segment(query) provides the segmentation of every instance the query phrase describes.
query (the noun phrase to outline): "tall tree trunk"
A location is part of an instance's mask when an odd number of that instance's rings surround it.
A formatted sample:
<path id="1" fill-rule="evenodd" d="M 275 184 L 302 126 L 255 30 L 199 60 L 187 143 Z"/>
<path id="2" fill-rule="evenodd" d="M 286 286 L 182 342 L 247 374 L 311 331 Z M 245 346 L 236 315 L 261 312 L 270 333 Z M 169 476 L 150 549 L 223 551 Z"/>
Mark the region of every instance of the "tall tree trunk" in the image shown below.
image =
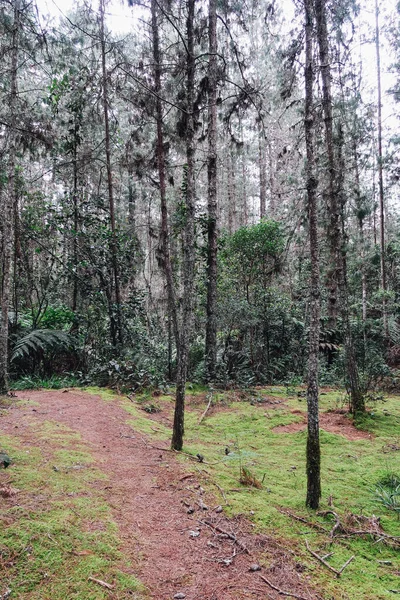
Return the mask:
<path id="1" fill-rule="evenodd" d="M 269 190 L 270 198 L 269 207 L 269 211 L 271 218 L 274 218 L 276 211 L 275 186 L 275 172 L 273 154 L 273 149 L 271 141 L 269 141 L 267 146 L 268 154 L 269 179 Z"/>
<path id="2" fill-rule="evenodd" d="M 381 275 L 382 303 L 383 326 L 385 338 L 389 338 L 386 293 L 387 288 L 386 275 L 385 252 L 385 208 L 384 195 L 383 172 L 382 130 L 382 103 L 381 80 L 380 40 L 379 19 L 379 11 L 378 0 L 375 0 L 375 37 L 376 55 L 377 77 L 378 106 L 377 111 L 377 134 L 378 156 L 378 184 L 379 198 L 380 220 L 380 257 Z"/>
<path id="3" fill-rule="evenodd" d="M 259 171 L 260 193 L 260 219 L 263 219 L 266 215 L 266 193 L 267 187 L 266 164 L 266 144 L 264 126 L 263 122 L 260 120 L 258 125 L 259 129 L 258 135 L 259 147 Z"/>
<path id="4" fill-rule="evenodd" d="M 20 0 L 15 0 L 11 44 L 11 56 L 10 75 L 11 79 L 9 100 L 10 120 L 8 139 L 8 156 L 7 175 L 8 181 L 6 190 L 2 197 L 2 231 L 3 235 L 2 244 L 1 312 L 0 347 L 0 393 L 7 393 L 9 389 L 9 355 L 8 348 L 9 326 L 9 310 L 11 291 L 11 267 L 12 255 L 14 210 L 16 203 L 16 160 L 17 148 L 16 125 L 16 106 L 18 90 L 18 62 L 20 27 Z"/>
<path id="5" fill-rule="evenodd" d="M 366 273 L 365 250 L 364 220 L 366 215 L 361 198 L 360 178 L 358 154 L 356 141 L 353 141 L 353 148 L 354 166 L 355 174 L 355 190 L 357 213 L 357 220 L 359 232 L 361 267 L 362 304 L 362 319 L 363 325 L 364 347 L 366 343 L 367 300 L 367 280 Z"/>
<path id="6" fill-rule="evenodd" d="M 322 102 L 324 117 L 325 133 L 328 167 L 328 187 L 327 194 L 329 219 L 328 234 L 330 257 L 330 266 L 328 276 L 328 312 L 330 319 L 330 328 L 335 329 L 338 311 L 338 287 L 340 275 L 340 218 L 335 185 L 335 165 L 333 131 L 330 56 L 326 12 L 326 0 L 315 0 L 315 11 L 320 62 L 320 68 L 322 84 Z"/>
<path id="7" fill-rule="evenodd" d="M 314 510 L 318 508 L 321 494 L 320 471 L 319 413 L 318 365 L 320 321 L 320 284 L 319 265 L 317 187 L 318 183 L 315 166 L 314 119 L 313 95 L 314 81 L 313 42 L 313 0 L 304 0 L 305 10 L 306 60 L 305 71 L 305 133 L 307 160 L 306 167 L 306 182 L 309 225 L 309 236 L 311 263 L 311 280 L 309 351 L 307 397 L 308 418 L 307 455 L 307 486 L 306 505 Z"/>
<path id="8" fill-rule="evenodd" d="M 116 309 L 115 322 L 113 325 L 114 317 L 114 311 L 112 311 L 112 320 L 111 325 L 113 341 L 114 347 L 118 339 L 119 345 L 123 344 L 122 318 L 121 315 L 121 300 L 120 285 L 118 269 L 118 247 L 116 231 L 115 209 L 113 179 L 113 175 L 111 161 L 111 149 L 108 98 L 108 78 L 106 66 L 106 43 L 104 26 L 105 0 L 100 0 L 99 10 L 100 16 L 100 39 L 101 53 L 102 75 L 102 94 L 104 118 L 106 165 L 111 234 L 110 245 L 110 250 L 114 283 Z"/>
<path id="9" fill-rule="evenodd" d="M 242 177 L 242 202 L 241 219 L 240 226 L 247 226 L 249 219 L 248 211 L 248 207 L 247 178 L 248 180 L 246 165 L 246 158 L 244 153 L 242 149 L 241 155 Z"/>
<path id="10" fill-rule="evenodd" d="M 78 301 L 78 273 L 79 251 L 78 233 L 79 223 L 79 213 L 78 190 L 78 176 L 77 153 L 77 141 L 76 134 L 77 136 L 76 115 L 75 118 L 75 135 L 74 144 L 73 167 L 73 190 L 72 194 L 73 208 L 73 255 L 74 275 L 73 282 L 72 305 L 72 309 L 75 313 L 77 309 Z"/>
<path id="11" fill-rule="evenodd" d="M 179 343 L 177 379 L 173 432 L 171 443 L 171 447 L 176 450 L 181 450 L 183 445 L 185 398 L 185 390 L 193 316 L 193 298 L 195 255 L 195 179 L 194 166 L 195 144 L 195 132 L 193 108 L 194 102 L 195 68 L 194 43 L 194 24 L 195 0 L 188 0 L 187 5 L 188 9 L 187 22 L 187 59 L 186 70 L 187 100 L 186 104 L 187 114 L 186 145 L 187 169 L 186 193 L 186 201 L 184 239 L 184 257 L 183 272 L 184 284 L 182 306 L 182 322 Z"/>
<path id="12" fill-rule="evenodd" d="M 177 311 L 177 306 L 172 266 L 171 262 L 167 199 L 166 194 L 166 174 L 164 144 L 163 119 L 163 113 L 161 95 L 162 91 L 161 82 L 161 55 L 159 37 L 157 9 L 158 4 L 156 0 L 151 0 L 152 37 L 154 68 L 154 91 L 156 95 L 157 152 L 157 161 L 159 180 L 161 211 L 161 226 L 160 241 L 162 256 L 162 265 L 166 282 L 169 314 L 172 321 L 172 327 L 174 335 L 177 352 L 179 353 L 179 331 Z"/>
<path id="13" fill-rule="evenodd" d="M 235 200 L 236 202 L 235 193 L 235 188 L 233 166 L 232 149 L 229 142 L 226 151 L 226 179 L 227 201 L 227 212 L 228 210 L 227 219 L 227 225 L 229 234 L 233 234 L 235 227 Z"/>
<path id="14" fill-rule="evenodd" d="M 340 209 L 341 230 L 340 243 L 340 251 L 339 255 L 341 262 L 339 273 L 340 310 L 341 314 L 344 337 L 345 361 L 346 371 L 346 385 L 350 398 L 350 409 L 353 414 L 357 414 L 365 412 L 365 408 L 364 397 L 360 386 L 356 356 L 353 337 L 351 327 L 349 311 L 347 274 L 347 263 L 346 244 L 347 240 L 345 228 L 345 216 L 346 196 L 343 185 L 343 176 L 338 181 L 336 188 Z M 337 171 L 342 174 L 345 174 L 345 159 L 343 153 L 343 129 L 339 122 L 337 141 Z"/>
<path id="15" fill-rule="evenodd" d="M 217 258 L 218 226 L 217 215 L 217 56 L 217 23 L 216 0 L 209 0 L 209 56 L 208 79 L 208 200 L 208 217 L 207 232 L 208 236 L 207 259 L 207 316 L 205 345 L 206 377 L 207 382 L 215 381 L 217 356 Z"/>

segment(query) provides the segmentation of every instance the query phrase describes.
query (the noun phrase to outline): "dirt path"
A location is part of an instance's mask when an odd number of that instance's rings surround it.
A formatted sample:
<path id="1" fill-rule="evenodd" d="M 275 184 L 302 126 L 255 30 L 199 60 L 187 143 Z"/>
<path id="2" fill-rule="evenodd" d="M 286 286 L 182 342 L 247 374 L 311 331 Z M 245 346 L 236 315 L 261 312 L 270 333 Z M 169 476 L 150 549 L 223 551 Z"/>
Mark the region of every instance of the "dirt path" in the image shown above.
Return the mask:
<path id="1" fill-rule="evenodd" d="M 358 429 L 355 426 L 353 420 L 348 417 L 348 413 L 344 412 L 340 410 L 322 413 L 322 411 L 319 416 L 320 428 L 327 432 L 342 436 L 351 441 L 365 439 L 371 439 L 375 436 L 369 432 Z M 307 430 L 307 416 L 303 411 L 297 410 L 291 410 L 292 414 L 297 414 L 302 416 L 302 422 L 292 423 L 288 425 L 282 425 L 276 427 L 272 430 L 278 433 L 294 433 Z"/>
<path id="2" fill-rule="evenodd" d="M 148 440 L 133 430 L 126 422 L 129 416 L 116 402 L 105 402 L 100 397 L 77 391 L 32 391 L 18 393 L 18 398 L 35 401 L 35 405 L 15 405 L 1 421 L 4 434 L 14 435 L 18 425 L 18 435 L 28 443 L 40 444 L 36 438 L 34 424 L 49 421 L 61 423 L 78 432 L 89 448 L 98 468 L 107 474 L 109 482 L 98 485 L 112 509 L 125 550 L 132 560 L 132 569 L 149 591 L 149 597 L 159 600 L 171 600 L 177 593 L 187 600 L 234 600 L 276 598 L 283 597 L 261 581 L 260 572 L 249 571 L 252 564 L 260 562 L 269 567 L 263 567 L 261 574 L 272 582 L 275 586 L 311 600 L 320 598 L 307 584 L 307 577 L 302 566 L 295 563 L 291 552 L 269 537 L 251 534 L 251 524 L 244 519 L 229 520 L 215 509 L 216 500 L 200 488 L 196 470 L 190 464 L 185 471 L 172 453 L 155 449 Z M 235 543 L 204 524 L 205 520 L 224 531 L 235 534 L 239 543 Z M 188 504 L 196 510 L 188 515 Z M 209 507 L 207 511 L 201 508 L 202 503 Z"/>

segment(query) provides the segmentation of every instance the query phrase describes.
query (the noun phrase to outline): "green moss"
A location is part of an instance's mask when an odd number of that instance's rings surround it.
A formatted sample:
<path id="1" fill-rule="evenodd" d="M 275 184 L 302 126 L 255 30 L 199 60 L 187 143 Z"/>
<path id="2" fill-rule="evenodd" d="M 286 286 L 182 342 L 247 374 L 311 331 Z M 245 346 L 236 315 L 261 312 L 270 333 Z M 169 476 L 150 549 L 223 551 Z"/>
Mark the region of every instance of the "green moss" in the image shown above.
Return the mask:
<path id="1" fill-rule="evenodd" d="M 280 433 L 275 427 L 303 421 L 307 407 L 305 397 L 297 395 L 297 388 L 290 397 L 284 388 L 255 389 L 243 402 L 232 401 L 232 394 L 217 393 L 215 400 L 216 408 L 210 411 L 199 426 L 198 421 L 206 406 L 206 402 L 191 402 L 187 408 L 185 420 L 185 451 L 193 455 L 200 453 L 205 457 L 204 482 L 223 504 L 224 500 L 214 482 L 223 490 L 229 504 L 226 508 L 227 515 L 244 514 L 253 520 L 257 530 L 276 536 L 283 545 L 290 547 L 295 559 L 303 564 L 312 576 L 312 581 L 325 599 L 340 598 L 351 600 L 383 600 L 394 596 L 389 590 L 400 589 L 397 571 L 398 557 L 395 550 L 371 539 L 357 537 L 331 541 L 328 534 L 333 524 L 330 517 L 322 517 L 305 508 L 306 481 L 305 462 L 306 432 Z M 376 483 L 389 473 L 398 472 L 400 403 L 398 398 L 393 397 L 378 405 L 357 426 L 372 433 L 369 439 L 348 440 L 345 436 L 321 430 L 322 472 L 322 486 L 321 511 L 335 510 L 343 520 L 350 513 L 357 515 L 379 515 L 385 534 L 399 536 L 399 525 L 396 515 L 377 501 L 375 493 Z M 170 439 L 171 429 L 153 419 L 141 409 L 141 403 L 150 399 L 144 394 L 131 400 L 119 398 L 120 403 L 131 417 L 128 421 L 134 429 L 155 439 L 166 441 Z M 328 562 L 338 569 L 354 554 L 356 558 L 346 569 L 341 578 L 337 579 L 309 554 L 305 545 L 305 538 L 315 551 L 322 555 L 334 552 Z M 321 411 L 331 411 L 344 407 L 344 395 L 338 390 L 324 392 L 320 399 Z M 246 466 L 257 479 L 263 482 L 262 489 L 244 487 L 239 481 L 241 464 Z M 318 523 L 327 529 L 327 535 L 322 535 L 305 523 L 294 520 L 282 511 L 290 511 L 310 522 Z M 156 399 L 165 403 L 165 411 L 173 411 L 173 397 L 166 396 Z M 273 405 L 262 401 L 265 397 L 278 399 L 281 404 Z M 184 454 L 179 459 L 193 465 Z M 192 396 L 205 390 L 189 390 Z M 112 400 L 107 393 L 105 401 Z M 267 555 L 263 564 L 269 564 Z"/>
<path id="2" fill-rule="evenodd" d="M 47 598 L 54 600 L 75 599 L 100 600 L 109 598 L 109 592 L 88 578 L 95 577 L 114 584 L 119 598 L 145 598 L 145 592 L 135 577 L 129 573 L 130 565 L 120 549 L 117 526 L 112 520 L 109 507 L 98 491 L 89 484 L 107 477 L 93 466 L 93 460 L 85 445 L 76 433 L 63 426 L 48 422 L 40 428 L 34 427 L 39 441 L 51 440 L 51 453 L 48 444 L 37 446 L 25 446 L 23 440 L 16 436 L 0 437 L 1 446 L 7 449 L 14 461 L 11 473 L 13 486 L 19 489 L 17 506 L 4 500 L 0 517 L 0 553 L 3 567 L 0 571 L 0 590 L 11 589 L 12 593 L 21 600 L 43 600 Z"/>
<path id="3" fill-rule="evenodd" d="M 279 511 L 288 510 L 308 520 L 320 522 L 329 532 L 334 523 L 305 509 L 306 478 L 305 473 L 306 432 L 280 434 L 273 429 L 277 426 L 302 421 L 302 415 L 290 413 L 294 409 L 306 412 L 306 403 L 304 399 L 293 398 L 275 408 L 266 404 L 252 405 L 247 402 L 237 402 L 230 405 L 230 409 L 210 413 L 199 426 L 197 420 L 204 409 L 203 405 L 190 410 L 186 417 L 185 452 L 203 454 L 207 463 L 205 476 L 217 483 L 224 491 L 229 503 L 228 514 L 244 513 L 250 516 L 259 529 L 282 539 L 294 550 L 296 557 L 312 571 L 314 581 L 323 587 L 326 597 L 373 600 L 391 597 L 387 589 L 399 589 L 396 551 L 372 539 L 352 538 L 330 544 L 329 537 L 316 534 L 313 528 L 292 519 Z M 397 516 L 381 506 L 374 495 L 374 486 L 384 474 L 398 470 L 398 452 L 389 450 L 399 446 L 398 426 L 400 414 L 399 398 L 390 398 L 383 404 L 374 408 L 374 415 L 365 418 L 374 435 L 369 439 L 349 440 L 342 435 L 321 431 L 322 473 L 323 496 L 321 500 L 321 511 L 330 510 L 333 501 L 334 509 L 343 518 L 350 513 L 357 515 L 379 515 L 385 533 L 396 536 L 400 533 Z M 321 555 L 334 551 L 330 564 L 339 569 L 353 553 L 357 557 L 345 571 L 341 579 L 332 578 L 329 572 L 310 556 L 305 547 L 305 533 L 313 548 Z M 247 488 L 239 483 L 240 467 L 243 463 L 263 484 L 263 489 Z M 322 410 L 334 410 L 341 404 L 336 390 L 321 396 Z M 281 390 L 265 389 L 265 395 L 282 398 Z M 380 563 L 384 560 L 391 561 L 391 565 Z"/>

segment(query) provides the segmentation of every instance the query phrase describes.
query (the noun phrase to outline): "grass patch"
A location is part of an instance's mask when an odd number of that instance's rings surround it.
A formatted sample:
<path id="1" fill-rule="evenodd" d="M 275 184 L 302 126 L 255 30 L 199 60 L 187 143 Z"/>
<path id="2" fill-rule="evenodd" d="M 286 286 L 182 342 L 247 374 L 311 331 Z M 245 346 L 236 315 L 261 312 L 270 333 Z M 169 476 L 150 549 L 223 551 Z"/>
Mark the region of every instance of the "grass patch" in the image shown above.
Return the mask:
<path id="1" fill-rule="evenodd" d="M 112 597 L 118 599 L 145 598 L 144 590 L 131 572 L 130 561 L 121 553 L 117 527 L 112 520 L 110 509 L 99 492 L 92 484 L 107 477 L 94 467 L 92 457 L 78 435 L 64 426 L 47 421 L 39 430 L 36 425 L 37 446 L 27 445 L 17 436 L 0 438 L 1 447 L 6 448 L 15 463 L 8 471 L 0 471 L 0 486 L 8 482 L 20 492 L 8 499 L 1 499 L 0 528 L 0 596 L 10 589 L 12 596 L 24 600 L 61 600 L 70 599 L 101 600 L 110 597 L 110 593 L 94 582 L 89 581 L 89 577 L 101 579 L 115 586 Z"/>
<path id="2" fill-rule="evenodd" d="M 27 375 L 22 377 L 17 380 L 11 381 L 9 389 L 17 391 L 44 389 L 60 389 L 68 387 L 74 387 L 79 386 L 79 381 L 73 374 L 68 374 L 64 375 L 52 375 L 46 378 L 33 375 Z"/>
<path id="3" fill-rule="evenodd" d="M 205 457 L 204 480 L 216 494 L 215 483 L 223 489 L 229 505 L 225 510 L 231 515 L 243 513 L 252 519 L 258 529 L 276 537 L 293 551 L 295 559 L 305 567 L 305 572 L 324 598 L 382 600 L 393 597 L 393 590 L 400 590 L 397 550 L 371 538 L 352 537 L 341 540 L 331 540 L 328 534 L 333 525 L 331 516 L 319 516 L 305 508 L 306 481 L 305 470 L 306 432 L 279 433 L 273 428 L 303 420 L 307 405 L 301 388 L 292 390 L 290 396 L 284 388 L 256 389 L 243 396 L 243 401 L 233 401 L 232 393 L 218 393 L 218 398 L 199 426 L 198 421 L 206 406 L 205 389 L 187 390 L 192 399 L 187 408 L 185 423 L 185 451 L 193 455 L 199 453 Z M 399 536 L 399 524 L 396 512 L 377 497 L 376 490 L 390 473 L 398 473 L 400 441 L 399 437 L 400 399 L 393 397 L 378 405 L 357 426 L 374 434 L 368 439 L 349 440 L 345 436 L 321 430 L 322 472 L 322 488 L 321 511 L 334 510 L 344 521 L 353 515 L 362 517 L 379 516 L 383 531 L 388 535 Z M 135 429 L 158 439 L 170 440 L 172 430 L 141 410 L 141 403 L 149 401 L 149 396 L 144 395 L 133 402 L 126 399 L 119 400 L 131 417 L 129 421 Z M 353 553 L 356 557 L 339 580 L 310 555 L 305 546 L 305 538 L 309 541 L 310 547 L 321 555 L 333 553 L 327 560 L 338 570 Z M 343 397 L 340 390 L 325 390 L 321 397 L 321 411 L 334 411 L 343 407 Z M 317 523 L 326 528 L 327 534 L 320 534 L 313 527 L 289 518 L 282 510 L 290 511 L 308 522 Z M 171 421 L 174 399 L 170 396 L 157 397 Z M 274 397 L 281 402 L 274 404 L 262 400 Z M 262 482 L 261 490 L 248 483 Z M 196 402 L 196 397 L 202 394 L 203 401 Z M 268 566 L 268 557 L 264 557 L 264 565 Z M 224 502 L 221 495 L 217 501 Z"/>

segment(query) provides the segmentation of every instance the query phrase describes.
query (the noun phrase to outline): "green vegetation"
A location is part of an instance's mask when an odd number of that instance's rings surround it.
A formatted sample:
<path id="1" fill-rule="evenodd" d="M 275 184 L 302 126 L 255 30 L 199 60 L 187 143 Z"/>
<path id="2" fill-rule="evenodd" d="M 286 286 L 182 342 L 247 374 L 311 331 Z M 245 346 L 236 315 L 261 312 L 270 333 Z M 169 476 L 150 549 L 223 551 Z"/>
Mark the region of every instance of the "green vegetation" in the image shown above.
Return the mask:
<path id="1" fill-rule="evenodd" d="M 192 455 L 201 454 L 206 462 L 198 466 L 218 502 L 225 505 L 222 489 L 228 504 L 224 509 L 231 515 L 242 513 L 252 520 L 258 530 L 277 537 L 279 543 L 291 548 L 298 563 L 303 566 L 324 593 L 324 598 L 376 600 L 393 597 L 393 590 L 400 590 L 398 571 L 398 550 L 387 540 L 370 536 L 328 537 L 336 521 L 332 514 L 319 514 L 330 511 L 336 513 L 344 527 L 354 523 L 360 529 L 369 527 L 367 519 L 378 516 L 383 535 L 399 536 L 399 524 L 395 509 L 378 495 L 379 486 L 387 490 L 391 483 L 398 490 L 400 439 L 399 435 L 400 407 L 398 398 L 388 398 L 363 420 L 364 439 L 348 439 L 343 435 L 321 431 L 323 497 L 318 515 L 304 508 L 306 431 L 283 433 L 274 429 L 279 426 L 302 422 L 305 415 L 305 400 L 300 396 L 288 397 L 283 388 L 268 388 L 246 395 L 235 392 L 221 393 L 215 396 L 213 404 L 200 426 L 198 422 L 207 402 L 203 391 L 192 395 L 187 408 L 184 451 Z M 124 408 L 135 417 L 132 426 L 144 432 L 168 441 L 168 429 L 141 410 L 143 396 L 138 396 L 135 402 L 122 400 Z M 327 560 L 337 571 L 354 554 L 354 559 L 338 579 L 315 559 L 306 548 L 306 539 L 311 549 L 321 556 L 333 553 Z M 321 396 L 322 412 L 336 410 L 342 399 L 339 391 L 331 391 Z M 244 469 L 257 481 L 262 483 L 262 488 L 239 483 Z M 162 396 L 157 399 L 164 413 L 172 413 L 172 397 Z M 285 511 L 305 520 L 299 521 L 287 515 Z M 318 524 L 326 529 L 326 533 L 317 532 Z M 183 453 L 182 461 L 191 460 Z M 264 565 L 268 566 L 268 557 L 264 557 Z M 345 419 L 344 415 L 330 413 Z"/>
<path id="2" fill-rule="evenodd" d="M 18 490 L 16 494 L 17 502 L 10 500 L 1 500 L 0 527 L 0 593 L 11 590 L 11 597 L 23 600 L 43 600 L 48 597 L 54 600 L 76 599 L 97 600 L 110 597 L 107 590 L 88 578 L 92 577 L 110 583 L 115 587 L 115 598 L 122 599 L 143 598 L 143 590 L 131 573 L 126 558 L 120 550 L 117 526 L 112 520 L 109 508 L 94 484 L 100 480 L 105 479 L 105 475 L 93 467 L 90 454 L 78 435 L 64 426 L 52 423 L 45 423 L 40 431 L 34 430 L 38 437 L 38 446 L 26 446 L 22 438 L 1 436 L 1 443 L 9 452 L 14 461 L 13 471 L 0 472 L 0 487 L 9 487 L 4 483 L 12 476 L 12 492 Z M 53 449 L 50 454 L 48 441 Z"/>
<path id="3" fill-rule="evenodd" d="M 40 389 L 59 389 L 69 387 L 77 387 L 79 384 L 79 380 L 72 374 L 66 374 L 64 375 L 52 375 L 49 377 L 41 377 L 37 375 L 26 375 L 11 383 L 10 388 L 15 391 L 19 390 Z"/>
<path id="4" fill-rule="evenodd" d="M 304 508 L 306 432 L 300 429 L 305 421 L 305 402 L 302 389 L 291 385 L 244 391 L 214 392 L 209 410 L 198 424 L 210 397 L 204 387 L 188 385 L 185 448 L 179 459 L 202 477 L 202 483 L 230 515 L 243 514 L 254 523 L 254 531 L 266 533 L 292 552 L 297 565 L 325 600 L 386 600 L 400 589 L 398 573 L 398 537 L 399 533 L 398 506 L 399 497 L 400 405 L 396 396 L 374 405 L 373 411 L 356 424 L 358 429 L 346 426 L 346 434 L 353 432 L 353 439 L 324 430 L 324 418 L 347 420 L 348 416 L 337 411 L 343 404 L 342 391 L 326 391 L 321 394 L 322 501 L 318 514 Z M 102 599 L 108 597 L 108 591 L 87 578 L 94 577 L 113 584 L 117 598 L 142 598 L 144 593 L 130 571 L 129 562 L 120 549 L 117 527 L 110 517 L 110 509 L 95 483 L 108 478 L 94 467 L 90 453 L 78 434 L 62 425 L 46 422 L 36 434 L 37 445 L 28 447 L 18 435 L 1 439 L 1 448 L 6 449 L 14 462 L 12 469 L 0 472 L 0 485 L 12 475 L 12 486 L 18 489 L 18 503 L 7 500 L 0 517 L 0 555 L 1 559 L 0 590 L 11 589 L 21 600 L 51 598 L 57 600 L 68 598 Z M 174 395 L 145 393 L 127 397 L 101 388 L 87 388 L 88 392 L 100 395 L 106 403 L 117 402 L 127 411 L 127 421 L 136 431 L 169 448 Z M 321 556 L 329 555 L 326 561 L 338 571 L 351 556 L 355 557 L 338 578 L 317 560 L 305 546 Z M 343 530 L 330 537 L 337 517 Z M 356 529 L 371 530 L 371 535 L 350 535 Z M 260 563 L 267 568 L 270 559 L 264 554 Z M 204 463 L 195 463 L 197 453 L 204 457 Z M 158 407 L 156 413 L 145 409 L 150 406 Z"/>

